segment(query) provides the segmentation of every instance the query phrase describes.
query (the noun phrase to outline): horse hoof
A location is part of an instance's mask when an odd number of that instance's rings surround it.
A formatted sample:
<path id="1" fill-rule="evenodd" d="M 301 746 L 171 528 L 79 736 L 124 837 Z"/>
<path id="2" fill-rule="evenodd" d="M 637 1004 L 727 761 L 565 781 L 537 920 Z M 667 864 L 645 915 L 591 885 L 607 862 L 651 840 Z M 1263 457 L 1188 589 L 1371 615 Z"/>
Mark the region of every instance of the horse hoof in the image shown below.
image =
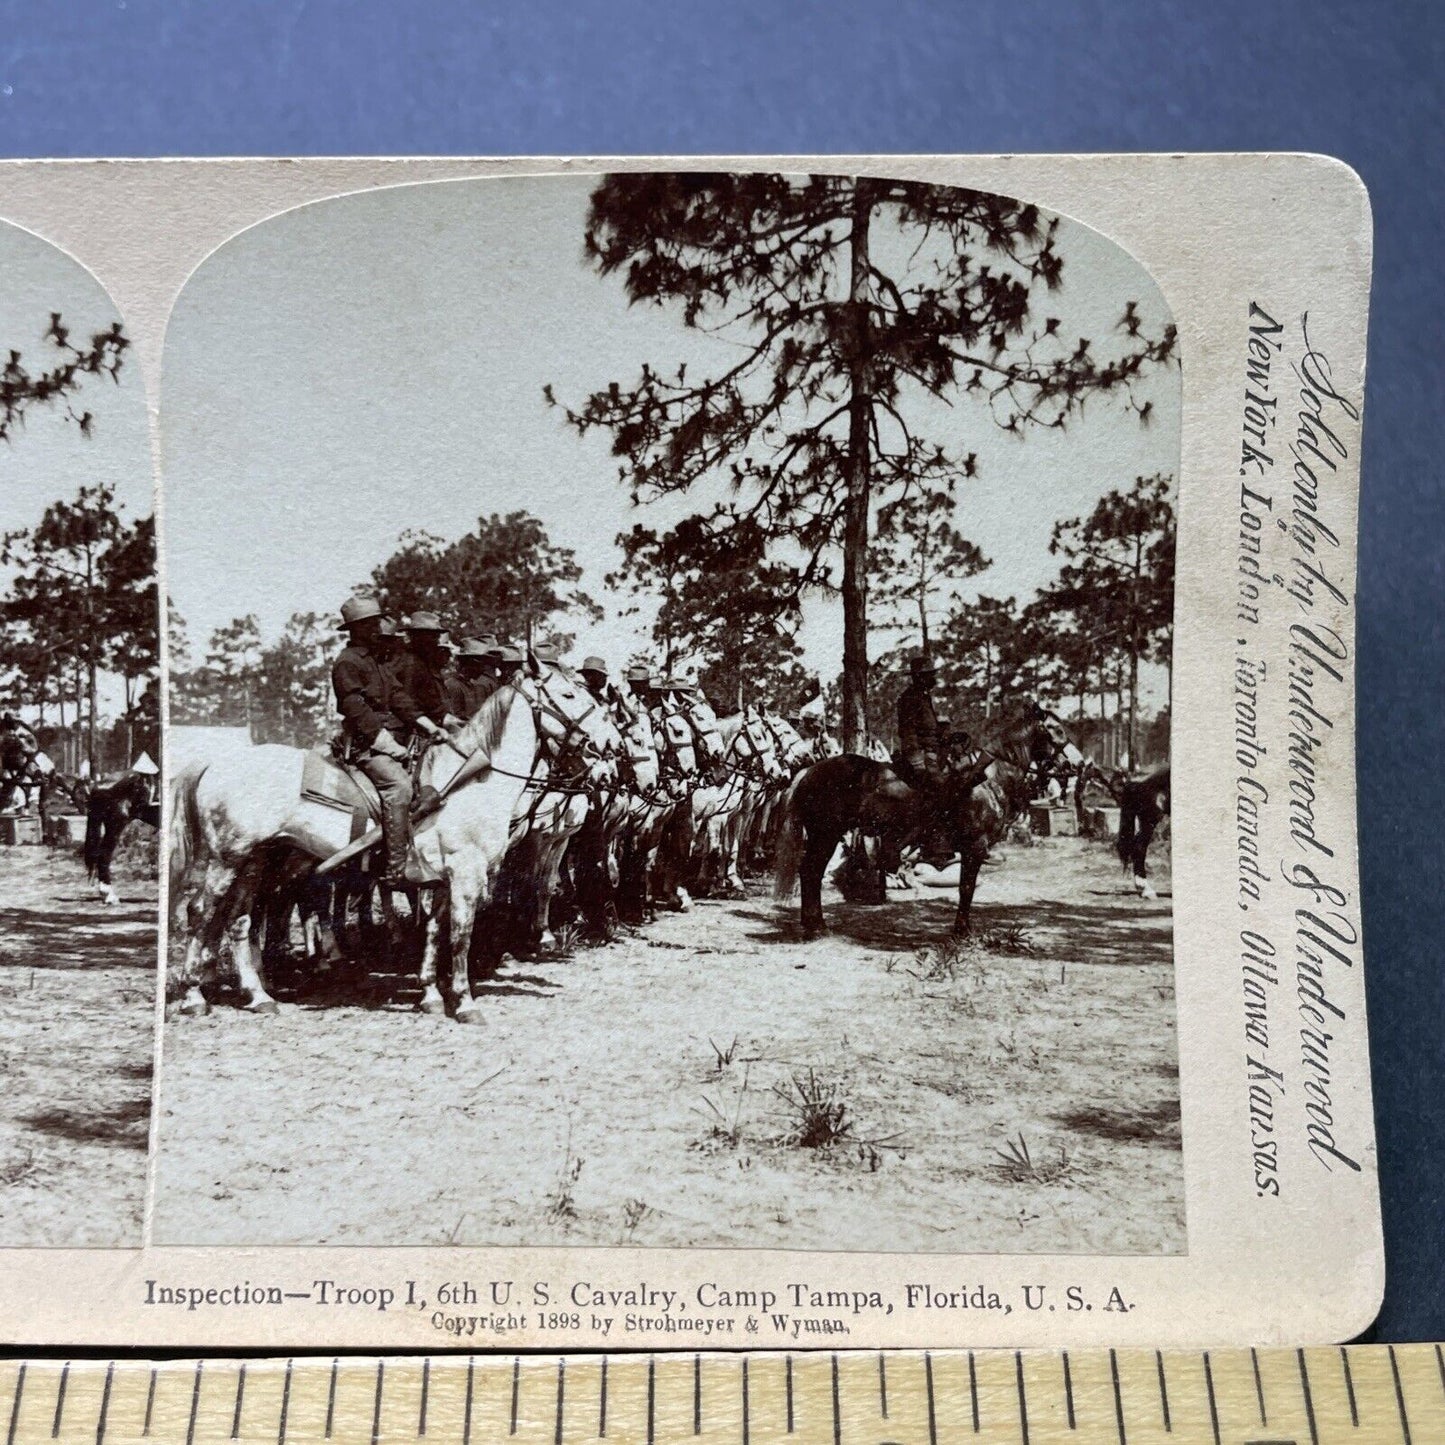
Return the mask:
<path id="1" fill-rule="evenodd" d="M 677 899 L 676 903 L 677 911 L 685 913 L 690 911 L 692 904 L 692 898 L 686 889 L 679 889 L 677 895 Z"/>
<path id="2" fill-rule="evenodd" d="M 251 1002 L 245 1007 L 245 1011 L 256 1016 L 272 1016 L 280 1013 L 279 1005 L 274 999 L 267 998 Z"/>
<path id="3" fill-rule="evenodd" d="M 430 991 L 417 1003 L 417 1011 L 423 1015 L 436 1016 L 445 1015 L 445 1005 L 439 994 Z"/>
<path id="4" fill-rule="evenodd" d="M 1156 890 L 1150 885 L 1146 884 L 1140 891 L 1141 900 L 1156 901 L 1158 896 Z"/>
<path id="5" fill-rule="evenodd" d="M 465 1005 L 459 1007 L 454 1017 L 457 1023 L 468 1025 L 480 1025 L 485 1023 L 485 1017 L 482 1009 L 474 1003 L 469 1007 Z"/>

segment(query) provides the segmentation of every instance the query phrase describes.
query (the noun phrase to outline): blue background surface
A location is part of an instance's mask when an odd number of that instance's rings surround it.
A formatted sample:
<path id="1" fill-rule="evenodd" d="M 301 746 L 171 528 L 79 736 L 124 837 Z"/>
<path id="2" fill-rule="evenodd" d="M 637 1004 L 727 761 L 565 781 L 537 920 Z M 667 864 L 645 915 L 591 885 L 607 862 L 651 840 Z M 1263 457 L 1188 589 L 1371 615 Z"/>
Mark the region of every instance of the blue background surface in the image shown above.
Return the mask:
<path id="1" fill-rule="evenodd" d="M 1442 884 L 1442 686 L 1440 457 L 1445 386 L 1440 327 L 1445 8 L 1435 3 L 1115 3 L 755 0 L 722 4 L 363 0 L 116 0 L 37 4 L 0 0 L 0 154 L 11 156 L 442 153 L 868 152 L 1291 149 L 1333 153 L 1361 172 L 1374 198 L 1376 261 L 1364 451 L 1359 588 L 1359 777 L 1369 994 L 1389 1274 L 1380 1339 L 1445 1338 L 1445 971 L 1439 949 Z"/>

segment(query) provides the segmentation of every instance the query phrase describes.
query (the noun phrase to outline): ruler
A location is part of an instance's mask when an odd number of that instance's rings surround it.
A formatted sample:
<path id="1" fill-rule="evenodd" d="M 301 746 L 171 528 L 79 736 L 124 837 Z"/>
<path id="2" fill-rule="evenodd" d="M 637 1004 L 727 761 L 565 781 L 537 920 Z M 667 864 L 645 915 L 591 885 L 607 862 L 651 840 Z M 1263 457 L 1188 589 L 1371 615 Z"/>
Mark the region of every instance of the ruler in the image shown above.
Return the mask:
<path id="1" fill-rule="evenodd" d="M 992 1351 L 372 1357 L 170 1360 L 0 1360 L 0 1440 L 5 1445 L 58 1441 L 208 1445 L 212 1442 L 422 1442 L 653 1445 L 766 1445 L 948 1445 L 952 1442 L 1018 1445 L 1196 1445 L 1440 1444 L 1445 1441 L 1445 1356 L 1438 1345 L 1194 1351 Z"/>

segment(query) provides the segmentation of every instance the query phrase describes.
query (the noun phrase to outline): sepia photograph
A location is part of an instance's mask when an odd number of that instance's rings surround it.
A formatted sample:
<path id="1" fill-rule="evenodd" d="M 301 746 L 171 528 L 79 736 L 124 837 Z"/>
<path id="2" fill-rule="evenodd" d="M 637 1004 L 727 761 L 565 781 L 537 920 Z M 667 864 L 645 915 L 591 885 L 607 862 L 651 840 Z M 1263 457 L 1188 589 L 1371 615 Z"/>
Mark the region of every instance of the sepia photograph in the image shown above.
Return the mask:
<path id="1" fill-rule="evenodd" d="M 167 609 L 168 938 L 151 1235 L 156 1246 L 631 1246 L 974 1254 L 1181 1255 L 1186 1249 L 1170 861 L 1170 736 L 1181 400 L 1181 348 L 1170 308 L 1145 267 L 1108 237 L 1022 197 L 865 175 L 649 171 L 401 185 L 325 200 L 263 220 L 214 251 L 184 285 L 167 329 L 159 399 Z M 115 855 L 54 843 L 0 849 L 5 898 L 80 895 L 70 1007 L 133 900 L 155 899 L 154 644 L 114 630 L 109 557 L 149 513 L 142 471 L 65 624 L 104 617 L 112 632 L 57 632 L 28 611 L 40 532 L 6 541 L 7 692 L 54 766 L 32 790 L 15 783 L 16 818 L 53 840 L 44 794 L 106 796 L 144 822 L 104 825 Z M 113 428 L 93 396 L 129 378 L 118 330 L 99 371 L 10 430 L 0 468 L 40 443 L 63 500 Z M 1 315 L 28 367 L 71 319 L 62 296 L 29 317 L 6 291 Z M 34 468 L 0 500 L 22 529 L 48 517 Z M 4 969 L 19 1000 L 34 983 L 22 960 Z"/>
<path id="2" fill-rule="evenodd" d="M 147 1167 L 158 949 L 159 758 L 158 604 L 151 453 L 144 396 L 124 324 L 95 278 L 56 246 L 16 226 L 0 226 L 0 519 L 0 1247 L 139 1247 Z"/>

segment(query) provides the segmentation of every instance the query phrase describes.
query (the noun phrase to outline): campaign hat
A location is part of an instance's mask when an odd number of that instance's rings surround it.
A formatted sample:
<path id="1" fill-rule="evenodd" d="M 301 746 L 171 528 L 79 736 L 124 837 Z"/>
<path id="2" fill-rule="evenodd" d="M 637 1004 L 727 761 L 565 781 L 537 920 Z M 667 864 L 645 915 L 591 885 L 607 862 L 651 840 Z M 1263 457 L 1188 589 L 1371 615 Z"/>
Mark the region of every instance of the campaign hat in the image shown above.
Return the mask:
<path id="1" fill-rule="evenodd" d="M 439 617 L 435 612 L 425 611 L 418 611 L 411 614 L 402 625 L 407 632 L 412 633 L 427 631 L 438 633 L 443 633 L 445 629 Z"/>
<path id="2" fill-rule="evenodd" d="M 374 596 L 360 595 L 346 599 L 339 610 L 343 627 L 350 627 L 360 622 L 382 616 L 383 610 L 379 602 Z"/>
<path id="3" fill-rule="evenodd" d="M 488 659 L 500 650 L 495 643 L 494 639 L 489 646 L 486 639 L 467 637 L 461 643 L 459 653 L 460 658 Z"/>
<path id="4" fill-rule="evenodd" d="M 649 668 L 640 664 L 629 667 L 626 676 L 627 681 L 651 684 L 653 679 Z"/>
<path id="5" fill-rule="evenodd" d="M 608 674 L 608 667 L 606 661 L 600 657 L 592 655 L 583 659 L 578 669 L 579 673 L 597 673 L 605 678 Z"/>

